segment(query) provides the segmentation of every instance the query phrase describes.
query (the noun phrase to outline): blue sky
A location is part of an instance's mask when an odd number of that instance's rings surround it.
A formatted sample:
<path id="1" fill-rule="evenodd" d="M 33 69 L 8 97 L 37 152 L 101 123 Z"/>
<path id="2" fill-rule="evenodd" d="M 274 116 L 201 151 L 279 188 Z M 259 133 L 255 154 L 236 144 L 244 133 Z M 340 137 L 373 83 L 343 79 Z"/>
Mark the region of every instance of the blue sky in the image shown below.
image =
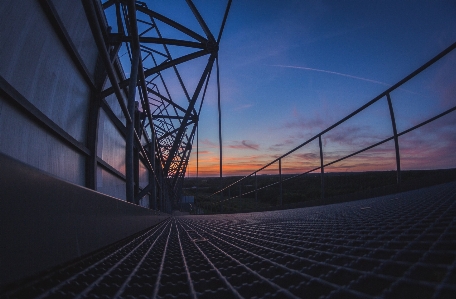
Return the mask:
<path id="1" fill-rule="evenodd" d="M 222 128 L 225 175 L 247 174 L 286 152 L 345 116 L 380 93 L 456 41 L 456 1 L 246 1 L 234 0 L 222 39 L 219 54 L 222 92 Z M 399 132 L 456 104 L 456 50 L 430 69 L 391 94 Z M 401 156 L 405 169 L 456 167 L 456 156 L 451 149 L 456 145 L 456 118 L 454 113 L 428 127 L 401 138 Z M 326 162 L 391 135 L 392 131 L 386 98 L 339 128 L 323 136 Z M 218 137 L 217 103 L 214 72 L 201 115 L 199 133 L 200 176 L 218 174 Z M 333 171 L 394 169 L 394 143 L 389 143 L 362 156 L 339 164 Z M 152 8 L 202 34 L 202 30 L 183 1 L 158 1 Z M 194 0 L 195 4 L 207 22 L 213 33 L 217 35 L 227 1 Z M 318 144 L 313 143 L 299 151 L 285 163 L 291 173 L 318 164 Z M 178 67 L 191 90 L 198 80 L 194 73 L 202 72 L 206 57 Z M 196 151 L 194 146 L 189 167 L 191 177 L 195 175 Z M 175 56 L 187 53 L 185 49 L 175 48 Z"/>
<path id="2" fill-rule="evenodd" d="M 240 173 L 246 174 L 299 144 L 340 119 L 380 93 L 456 41 L 456 3 L 452 1 L 233 1 L 221 45 L 220 60 L 222 87 L 223 133 L 225 174 L 233 173 L 237 164 Z M 392 94 L 399 132 L 456 104 L 456 52 L 452 54 L 399 90 Z M 329 161 L 345 153 L 359 149 L 392 134 L 386 100 L 382 100 L 351 121 L 324 137 L 325 160 Z M 446 137 L 438 138 L 442 149 L 418 132 L 403 138 L 403 164 L 404 168 L 455 167 L 456 157 L 445 151 L 455 145 L 454 135 L 455 117 L 451 115 L 440 121 L 442 132 L 435 130 L 427 135 Z M 218 155 L 216 101 L 209 101 L 203 110 L 200 128 L 200 160 L 217 166 Z M 366 168 L 379 169 L 394 169 L 394 149 L 392 143 L 368 157 L 373 161 L 372 155 L 380 157 L 382 162 L 372 163 Z M 440 150 L 451 156 L 433 165 L 420 165 L 412 143 L 421 144 L 421 154 L 430 159 Z M 318 143 L 299 151 L 310 158 L 318 152 Z M 364 162 L 352 160 L 344 165 Z M 299 165 L 294 158 L 290 165 Z M 448 167 L 448 160 L 454 164 Z M 204 168 L 199 171 L 204 175 Z M 340 170 L 351 170 L 347 167 Z"/>

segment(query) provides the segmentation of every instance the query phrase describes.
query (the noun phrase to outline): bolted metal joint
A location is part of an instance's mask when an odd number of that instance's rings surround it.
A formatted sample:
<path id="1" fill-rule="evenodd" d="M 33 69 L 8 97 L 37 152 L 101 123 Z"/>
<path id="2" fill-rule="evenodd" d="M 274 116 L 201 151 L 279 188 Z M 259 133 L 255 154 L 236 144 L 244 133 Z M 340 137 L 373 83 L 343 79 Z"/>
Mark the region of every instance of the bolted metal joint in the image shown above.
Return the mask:
<path id="1" fill-rule="evenodd" d="M 192 115 L 191 120 L 193 123 L 197 124 L 199 121 L 199 115 L 195 114 L 196 115 Z"/>
<path id="2" fill-rule="evenodd" d="M 218 44 L 214 41 L 208 40 L 206 43 L 206 48 L 207 53 L 215 55 L 217 55 L 219 48 Z"/>
<path id="3" fill-rule="evenodd" d="M 131 39 L 132 38 L 128 38 L 122 33 L 108 33 L 107 42 L 112 45 L 117 45 L 122 43 L 123 42 L 128 40 L 129 42 Z"/>

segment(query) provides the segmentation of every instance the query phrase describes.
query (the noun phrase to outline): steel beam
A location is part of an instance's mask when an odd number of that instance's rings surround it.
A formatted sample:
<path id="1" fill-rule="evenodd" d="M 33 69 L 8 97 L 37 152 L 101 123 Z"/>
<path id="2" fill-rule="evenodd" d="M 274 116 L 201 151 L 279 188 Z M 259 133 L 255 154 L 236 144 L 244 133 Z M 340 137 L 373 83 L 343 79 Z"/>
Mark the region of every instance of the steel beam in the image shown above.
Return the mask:
<path id="1" fill-rule="evenodd" d="M 145 43 L 162 44 L 180 46 L 184 47 L 202 49 L 206 49 L 206 44 L 182 40 L 174 39 L 163 38 L 147 37 L 139 37 L 139 43 Z M 115 44 L 123 42 L 131 42 L 133 38 L 130 36 L 126 36 L 119 34 L 109 34 L 109 42 Z"/>
<path id="2" fill-rule="evenodd" d="M 205 50 L 200 50 L 200 51 L 189 54 L 170 61 L 165 62 L 153 68 L 149 69 L 144 72 L 144 74 L 146 78 L 151 75 L 159 72 L 169 68 L 176 65 L 183 63 L 208 54 L 209 53 Z M 110 87 L 101 93 L 102 97 L 106 97 L 116 92 L 116 87 Z M 128 86 L 129 84 L 130 79 L 125 79 L 119 83 L 120 88 L 124 88 Z"/>
<path id="3" fill-rule="evenodd" d="M 98 133 L 98 128 L 100 112 L 100 102 L 98 97 L 93 93 L 91 102 L 89 108 L 88 116 L 87 133 L 87 146 L 91 153 L 86 159 L 86 187 L 91 189 L 96 190 L 97 182 L 97 155 Z"/>
<path id="4" fill-rule="evenodd" d="M 106 30 L 102 30 L 98 37 L 103 36 L 105 43 L 116 44 L 117 50 L 122 43 L 126 43 L 131 62 L 132 70 L 129 78 L 118 80 L 110 87 L 99 93 L 102 99 L 107 96 L 115 93 L 119 101 L 118 93 L 127 90 L 130 106 L 133 91 L 138 85 L 142 108 L 146 116 L 133 131 L 135 142 L 131 142 L 131 135 L 130 123 L 134 123 L 134 114 L 129 110 L 126 128 L 122 123 L 112 112 L 107 103 L 103 102 L 102 106 L 119 131 L 125 132 L 128 153 L 132 145 L 137 147 L 142 154 L 137 153 L 135 160 L 143 160 L 153 175 L 150 179 L 149 186 L 138 192 L 133 192 L 132 201 L 137 200 L 149 192 L 155 195 L 157 189 L 155 185 L 160 186 L 160 208 L 164 209 L 168 207 L 164 201 L 168 200 L 168 195 L 163 187 L 171 182 L 169 192 L 173 191 L 175 195 L 179 193 L 177 189 L 182 177 L 182 172 L 186 170 L 198 121 L 198 113 L 195 108 L 195 104 L 200 98 L 201 89 L 206 81 L 206 88 L 218 49 L 218 44 L 227 16 L 226 10 L 217 43 L 198 11 L 191 1 L 188 2 L 192 11 L 208 37 L 207 39 L 194 32 L 186 27 L 159 14 L 149 9 L 145 3 L 131 0 L 113 1 L 103 3 L 103 9 L 115 5 L 117 20 L 117 33 L 108 34 Z M 176 66 L 179 64 L 210 54 L 209 59 L 196 88 L 190 96 Z M 166 83 L 161 72 L 172 67 L 188 100 L 188 107 L 183 107 L 172 100 Z M 164 23 L 189 36 L 192 40 L 187 40 L 163 37 L 157 27 L 156 20 Z M 202 50 L 173 59 L 168 49 L 170 45 L 198 49 Z M 140 138 L 143 134 L 149 140 L 148 134 L 152 134 L 153 145 L 148 144 L 146 150 L 141 144 Z M 127 190 L 132 172 L 129 165 L 130 158 L 127 152 L 126 156 L 127 170 Z M 145 45 L 149 43 L 160 44 L 165 48 L 163 53 Z M 166 93 L 161 94 L 154 80 L 161 80 Z M 137 25 L 138 21 L 148 26 L 139 34 Z M 138 66 L 138 71 L 133 70 L 136 65 L 136 49 L 140 50 Z M 155 55 L 165 56 L 164 62 L 158 64 Z M 101 16 L 92 16 L 86 12 L 88 18 L 93 20 L 98 17 L 98 22 L 102 22 Z M 86 8 L 90 6 L 88 0 L 84 0 Z M 144 21 L 139 18 L 143 15 L 147 16 Z M 93 26 L 93 31 L 99 31 L 97 26 Z M 141 51 L 145 54 L 141 60 Z M 186 129 L 193 124 L 193 129 Z M 157 35 L 152 34 L 154 29 Z M 135 73 L 138 77 L 134 78 Z"/>
<path id="5" fill-rule="evenodd" d="M 99 165 L 104 169 L 121 180 L 126 181 L 126 176 L 113 167 L 109 164 L 99 157 L 97 157 L 96 160 L 98 165 Z"/>
<path id="6" fill-rule="evenodd" d="M 69 134 L 63 129 L 43 113 L 35 106 L 30 102 L 0 75 L 0 92 L 4 95 L 6 99 L 28 117 L 43 128 L 48 132 L 56 137 L 61 141 L 65 143 L 75 150 L 87 156 L 91 154 L 90 150 L 82 143 L 77 140 Z"/>
<path id="7" fill-rule="evenodd" d="M 139 63 L 140 56 L 140 52 L 139 48 L 137 48 L 132 50 L 132 56 L 130 78 L 131 78 L 129 87 L 128 102 L 128 112 L 131 117 L 132 121 L 127 123 L 126 130 L 126 152 L 125 156 L 126 162 L 126 175 L 127 179 L 126 188 L 126 197 L 128 202 L 134 202 L 134 136 L 135 129 L 134 126 L 135 118 L 134 120 L 135 110 L 135 102 L 137 79 Z"/>
<path id="8" fill-rule="evenodd" d="M 147 91 L 152 94 L 158 97 L 162 100 L 173 106 L 181 111 L 185 113 L 187 111 L 184 108 L 177 104 L 172 101 L 171 100 L 156 92 L 150 88 L 147 88 Z"/>
<path id="9" fill-rule="evenodd" d="M 185 0 L 192 11 L 198 22 L 202 28 L 206 35 L 209 41 L 214 43 L 215 45 L 215 39 L 204 20 L 195 6 L 191 0 Z"/>
<path id="10" fill-rule="evenodd" d="M 85 64 L 70 37 L 54 6 L 50 0 L 38 0 L 42 8 L 60 40 L 79 72 L 92 90 L 95 90 L 95 84 L 93 79 Z"/>
<path id="11" fill-rule="evenodd" d="M 206 39 L 197 33 L 186 27 L 162 15 L 143 6 L 139 5 L 136 6 L 137 10 L 150 16 L 151 17 L 156 19 L 171 26 L 185 34 L 201 42 L 202 43 L 206 43 L 208 39 Z"/>
<path id="12" fill-rule="evenodd" d="M 203 74 L 200 79 L 194 94 L 182 122 L 187 123 L 190 117 L 191 113 L 194 108 L 197 99 L 208 74 L 212 68 L 215 59 L 215 55 L 210 55 L 209 59 Z M 167 175 L 172 161 L 176 154 L 186 126 L 181 126 L 178 131 L 174 142 L 167 160 L 165 164 L 164 169 L 165 175 Z"/>
<path id="13" fill-rule="evenodd" d="M 112 66 L 110 56 L 106 48 L 105 42 L 105 38 L 99 23 L 95 9 L 94 3 L 90 0 L 82 0 L 85 12 L 93 35 L 102 60 L 112 86 L 113 91 L 116 95 L 119 104 L 125 116 L 127 123 L 132 121 L 131 117 L 129 113 L 125 104 L 124 97 L 117 81 L 117 77 Z M 101 97 L 105 97 L 102 93 Z"/>

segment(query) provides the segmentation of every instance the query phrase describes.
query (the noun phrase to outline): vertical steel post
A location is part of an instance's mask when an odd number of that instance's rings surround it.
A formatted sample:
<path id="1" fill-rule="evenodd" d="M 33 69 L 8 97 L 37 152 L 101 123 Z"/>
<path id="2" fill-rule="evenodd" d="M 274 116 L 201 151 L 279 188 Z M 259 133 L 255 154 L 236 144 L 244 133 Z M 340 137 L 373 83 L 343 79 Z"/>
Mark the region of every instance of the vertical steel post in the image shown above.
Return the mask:
<path id="1" fill-rule="evenodd" d="M 216 69 L 217 83 L 218 89 L 217 87 L 218 99 L 218 125 L 219 145 L 219 160 L 220 166 L 219 164 L 220 170 L 220 192 L 220 199 L 222 202 L 223 198 L 223 183 L 222 164 L 223 166 L 222 157 L 222 137 L 221 124 L 222 126 L 221 119 L 221 106 L 220 85 L 220 80 L 219 67 L 218 56 L 216 59 Z"/>
<path id="2" fill-rule="evenodd" d="M 255 171 L 255 202 L 258 202 L 257 193 L 257 174 Z"/>
<path id="3" fill-rule="evenodd" d="M 323 155 L 322 144 L 321 135 L 319 135 L 319 145 L 320 153 L 321 171 L 321 199 L 324 200 L 324 192 L 325 188 L 324 179 L 324 168 Z"/>
<path id="4" fill-rule="evenodd" d="M 282 181 L 282 166 L 281 159 L 279 159 L 279 188 L 280 196 L 279 194 L 280 202 L 280 206 L 282 206 L 283 202 L 283 198 Z"/>
<path id="5" fill-rule="evenodd" d="M 98 131 L 100 111 L 100 101 L 96 95 L 92 94 L 92 98 L 90 104 L 88 120 L 87 131 L 87 146 L 91 152 L 86 161 L 86 187 L 97 191 L 97 153 L 98 135 Z"/>
<path id="6" fill-rule="evenodd" d="M 139 168 L 140 168 L 139 154 L 140 148 L 139 150 L 140 143 L 138 146 L 134 147 L 133 161 L 134 175 L 134 203 L 138 205 L 139 205 L 140 198 L 136 198 L 139 193 L 139 172 L 140 172 Z M 135 102 L 134 123 L 134 127 L 139 136 L 141 135 L 140 130 L 141 122 L 140 117 L 140 113 L 138 107 L 138 102 Z"/>
<path id="7" fill-rule="evenodd" d="M 149 184 L 151 184 L 151 193 L 152 197 L 151 200 L 153 204 L 153 209 L 157 211 L 157 190 L 156 181 L 154 175 L 155 172 L 155 176 L 159 176 L 156 168 L 155 153 L 155 135 L 153 131 L 151 135 L 152 135 L 149 146 L 150 157 L 149 158 L 151 161 L 153 172 L 151 170 L 149 173 Z"/>
<path id="8" fill-rule="evenodd" d="M 135 112 L 135 101 L 137 80 L 140 52 L 139 48 L 132 49 L 132 53 L 130 79 L 129 83 L 128 96 L 127 109 L 129 114 L 131 118 L 131 122 L 127 121 L 126 130 L 126 197 L 127 201 L 133 203 L 134 201 L 134 137 L 135 133 L 134 128 L 135 120 L 134 122 Z"/>
<path id="9" fill-rule="evenodd" d="M 220 194 L 220 201 L 224 200 L 223 199 L 223 190 L 221 190 L 223 187 L 222 178 L 220 181 L 220 191 L 221 189 Z"/>
<path id="10" fill-rule="evenodd" d="M 198 199 L 199 191 L 199 122 L 197 122 L 196 125 L 197 125 L 196 132 L 196 140 L 197 144 L 196 155 L 196 190 L 195 203 L 198 202 L 199 198 Z M 199 214 L 198 211 L 197 209 L 197 214 Z"/>
<path id="11" fill-rule="evenodd" d="M 394 137 L 395 147 L 396 158 L 397 174 L 397 185 L 400 189 L 401 179 L 400 158 L 399 145 L 397 131 L 395 119 L 394 112 L 391 99 L 389 94 L 388 92 L 387 97 L 387 98 L 390 114 L 392 125 Z"/>

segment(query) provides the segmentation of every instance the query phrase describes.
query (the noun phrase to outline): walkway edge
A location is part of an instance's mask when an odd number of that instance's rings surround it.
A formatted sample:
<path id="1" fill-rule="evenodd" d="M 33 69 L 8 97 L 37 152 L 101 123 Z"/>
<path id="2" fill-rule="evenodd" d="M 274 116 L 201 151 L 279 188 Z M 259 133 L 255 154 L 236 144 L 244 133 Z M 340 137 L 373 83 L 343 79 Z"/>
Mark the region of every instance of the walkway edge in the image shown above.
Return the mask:
<path id="1" fill-rule="evenodd" d="M 153 211 L 83 187 L 61 180 L 46 173 L 0 153 L 0 245 L 0 286 L 4 285 L 48 269 L 82 256 L 127 237 L 167 219 L 170 215 Z"/>

